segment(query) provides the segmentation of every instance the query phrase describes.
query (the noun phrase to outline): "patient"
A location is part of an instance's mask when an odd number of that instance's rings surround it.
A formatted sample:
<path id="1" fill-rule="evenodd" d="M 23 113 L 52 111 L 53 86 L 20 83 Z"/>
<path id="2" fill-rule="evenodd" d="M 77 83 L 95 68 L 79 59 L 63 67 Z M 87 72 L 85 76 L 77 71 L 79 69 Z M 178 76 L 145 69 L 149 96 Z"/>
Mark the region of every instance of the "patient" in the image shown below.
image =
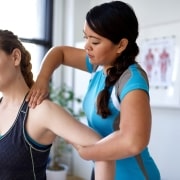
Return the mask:
<path id="1" fill-rule="evenodd" d="M 0 91 L 2 94 L 2 98 L 0 98 L 0 175 L 0 179 L 5 180 L 46 180 L 46 166 L 51 146 L 56 136 L 60 136 L 64 138 L 68 141 L 74 144 L 84 146 L 92 144 L 98 141 L 100 138 L 94 131 L 78 121 L 77 121 L 67 112 L 61 107 L 48 100 L 44 100 L 40 105 L 33 109 L 29 109 L 28 104 L 25 100 L 26 95 L 33 84 L 33 76 L 31 70 L 30 55 L 16 35 L 7 30 L 0 30 Z M 96 163 L 96 170 L 95 172 L 97 180 L 106 180 L 113 179 L 114 167 L 113 161 L 100 161 Z"/>

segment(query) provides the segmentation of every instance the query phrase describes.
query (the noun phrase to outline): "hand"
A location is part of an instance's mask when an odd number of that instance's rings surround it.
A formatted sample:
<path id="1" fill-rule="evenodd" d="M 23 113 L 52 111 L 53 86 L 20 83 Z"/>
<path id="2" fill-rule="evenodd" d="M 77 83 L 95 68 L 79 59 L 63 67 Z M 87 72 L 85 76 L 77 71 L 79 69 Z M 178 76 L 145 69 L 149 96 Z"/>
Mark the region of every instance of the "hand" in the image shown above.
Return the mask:
<path id="1" fill-rule="evenodd" d="M 28 107 L 35 108 L 36 106 L 36 105 L 40 104 L 44 99 L 48 97 L 49 93 L 49 86 L 47 81 L 39 80 L 37 80 L 32 87 L 29 92 L 26 98 L 26 101 L 29 101 L 28 105 L 30 106 Z"/>

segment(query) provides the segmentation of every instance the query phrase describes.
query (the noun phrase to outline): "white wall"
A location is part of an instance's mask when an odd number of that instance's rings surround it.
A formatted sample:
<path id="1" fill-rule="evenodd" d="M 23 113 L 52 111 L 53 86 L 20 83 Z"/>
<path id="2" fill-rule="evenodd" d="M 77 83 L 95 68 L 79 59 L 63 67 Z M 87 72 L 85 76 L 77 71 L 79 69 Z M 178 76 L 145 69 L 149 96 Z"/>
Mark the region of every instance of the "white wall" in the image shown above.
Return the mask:
<path id="1" fill-rule="evenodd" d="M 180 108 L 168 108 L 152 107 L 152 119 L 153 119 L 151 140 L 149 145 L 150 151 L 156 162 L 159 167 L 163 180 L 179 180 L 180 178 L 179 168 L 180 156 L 179 154 L 180 150 L 179 140 L 180 136 Z M 140 23 L 140 34 L 139 39 L 145 38 L 147 35 L 149 39 L 149 37 L 163 35 L 167 35 L 175 33 L 178 40 L 177 42 L 178 44 L 177 48 L 180 49 L 179 43 L 180 33 L 179 28 L 172 28 L 176 24 L 180 23 L 180 13 L 179 9 L 180 5 L 180 0 L 153 0 L 149 1 L 145 0 L 123 0 L 132 5 L 134 8 Z M 68 18 L 73 18 L 74 23 L 72 27 L 73 31 L 72 45 L 81 40 L 82 34 L 82 30 L 85 13 L 89 8 L 97 4 L 104 2 L 106 2 L 102 0 L 74 0 L 74 11 L 73 17 L 68 16 Z M 91 163 L 81 160 L 74 151 L 74 173 L 83 177 L 87 180 L 89 179 L 91 167 Z M 75 90 L 79 92 L 78 87 L 81 87 L 82 94 L 84 88 L 81 80 L 82 74 L 78 72 L 74 74 L 75 80 Z M 165 94 L 161 94 L 159 98 L 166 98 Z M 146 33 L 149 28 L 152 30 Z M 86 80 L 85 80 L 84 86 L 86 86 Z M 157 32 L 156 27 L 159 27 Z M 58 23 L 55 25 L 55 28 Z"/>

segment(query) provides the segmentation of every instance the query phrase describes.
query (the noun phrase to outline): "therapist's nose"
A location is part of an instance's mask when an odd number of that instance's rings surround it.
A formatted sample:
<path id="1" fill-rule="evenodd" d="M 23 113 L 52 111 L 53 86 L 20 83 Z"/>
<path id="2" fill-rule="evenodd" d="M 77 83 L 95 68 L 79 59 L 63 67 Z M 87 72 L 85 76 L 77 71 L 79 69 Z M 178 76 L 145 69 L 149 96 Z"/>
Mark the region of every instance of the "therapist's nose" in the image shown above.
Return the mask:
<path id="1" fill-rule="evenodd" d="M 87 39 L 84 46 L 84 49 L 87 51 L 91 51 L 92 49 L 92 48 L 89 42 L 88 41 Z"/>

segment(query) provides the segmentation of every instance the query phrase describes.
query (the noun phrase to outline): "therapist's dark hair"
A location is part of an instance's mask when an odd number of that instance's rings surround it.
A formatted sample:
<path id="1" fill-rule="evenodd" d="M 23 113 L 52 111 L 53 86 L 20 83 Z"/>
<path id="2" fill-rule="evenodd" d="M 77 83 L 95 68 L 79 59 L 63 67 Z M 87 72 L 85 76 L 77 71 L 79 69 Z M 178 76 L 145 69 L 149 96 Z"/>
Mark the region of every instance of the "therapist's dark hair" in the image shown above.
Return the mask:
<path id="1" fill-rule="evenodd" d="M 113 67 L 109 68 L 107 72 L 107 76 L 105 82 L 105 86 L 103 90 L 99 93 L 97 101 L 97 113 L 99 114 L 104 118 L 111 114 L 111 113 L 108 107 L 108 104 L 110 96 L 109 88 L 113 86 L 125 70 L 132 64 L 137 63 L 134 58 L 138 55 L 139 49 L 136 40 L 138 36 L 138 21 L 136 16 L 132 7 L 125 3 L 120 1 L 113 1 L 111 2 L 105 3 L 94 7 L 87 13 L 86 17 L 86 21 L 90 28 L 96 33 L 112 41 L 112 43 L 117 44 L 124 38 L 128 40 L 128 44 L 126 48 L 122 53 L 116 60 Z"/>

